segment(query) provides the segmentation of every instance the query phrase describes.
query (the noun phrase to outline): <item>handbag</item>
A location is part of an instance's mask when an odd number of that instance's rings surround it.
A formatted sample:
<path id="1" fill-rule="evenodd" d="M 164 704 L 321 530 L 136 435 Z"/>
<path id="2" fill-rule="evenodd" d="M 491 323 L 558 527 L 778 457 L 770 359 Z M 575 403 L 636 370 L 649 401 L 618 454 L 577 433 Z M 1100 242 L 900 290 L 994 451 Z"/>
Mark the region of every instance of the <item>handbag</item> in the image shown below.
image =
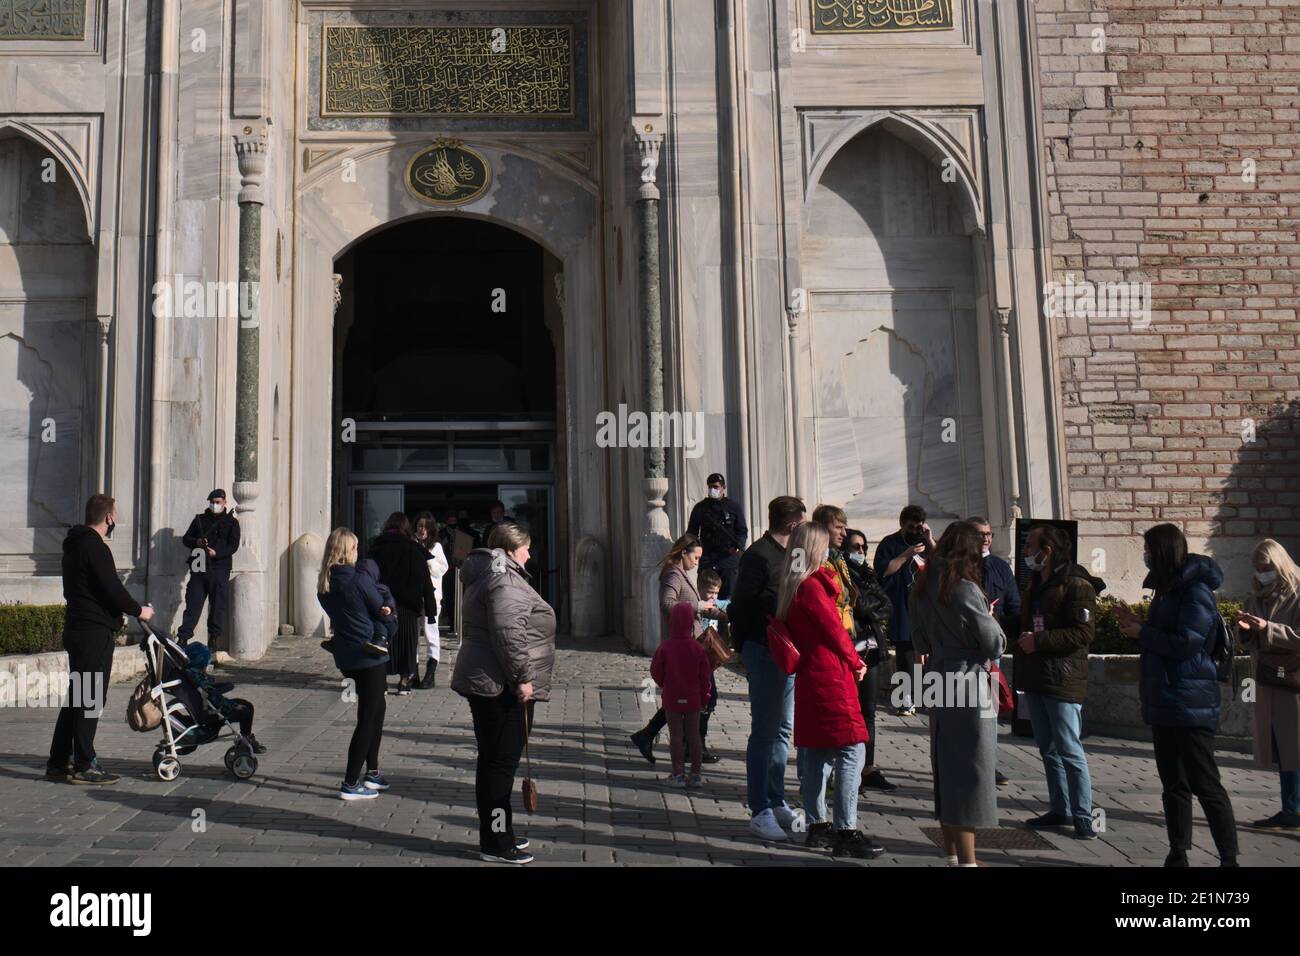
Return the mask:
<path id="1" fill-rule="evenodd" d="M 525 702 L 521 707 L 522 717 L 524 724 L 524 750 L 526 765 L 526 775 L 522 782 L 521 794 L 523 807 L 527 813 L 532 814 L 537 811 L 539 799 L 536 785 L 531 777 L 531 766 L 528 748 L 528 741 L 530 729 L 529 725 L 527 704 Z"/>
<path id="2" fill-rule="evenodd" d="M 768 649 L 777 668 L 786 675 L 793 675 L 797 670 L 800 658 L 800 654 L 793 642 L 787 627 L 784 622 L 780 621 L 774 617 L 769 617 L 766 634 Z"/>
<path id="3" fill-rule="evenodd" d="M 715 670 L 733 660 L 733 651 L 722 638 L 716 627 L 708 627 L 697 639 L 707 654 L 711 668 Z"/>
<path id="4" fill-rule="evenodd" d="M 127 723 L 134 732 L 149 732 L 160 726 L 163 718 L 162 709 L 152 694 L 148 678 L 144 678 L 139 682 L 128 701 L 127 710 Z"/>
<path id="5" fill-rule="evenodd" d="M 1291 654 L 1259 653 L 1256 665 L 1256 681 L 1260 684 L 1300 693 L 1300 656 Z"/>
<path id="6" fill-rule="evenodd" d="M 998 717 L 1005 717 L 1013 715 L 1017 708 L 1017 700 L 999 664 L 993 662 L 990 666 L 990 673 L 996 674 L 998 685 Z"/>

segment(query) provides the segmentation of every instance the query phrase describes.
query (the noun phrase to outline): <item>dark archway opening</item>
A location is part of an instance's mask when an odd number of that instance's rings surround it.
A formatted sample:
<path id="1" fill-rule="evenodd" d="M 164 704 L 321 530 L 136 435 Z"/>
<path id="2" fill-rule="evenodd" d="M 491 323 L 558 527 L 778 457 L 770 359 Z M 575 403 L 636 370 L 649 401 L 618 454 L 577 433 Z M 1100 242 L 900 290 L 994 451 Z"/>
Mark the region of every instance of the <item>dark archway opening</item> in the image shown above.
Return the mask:
<path id="1" fill-rule="evenodd" d="M 335 380 L 333 410 L 340 425 L 335 447 L 334 522 L 354 528 L 365 545 L 392 511 L 402 510 L 412 518 L 428 510 L 442 526 L 451 520 L 476 544 L 484 542 L 491 504 L 502 500 L 509 517 L 526 526 L 534 538 L 529 569 L 539 590 L 555 605 L 563 591 L 561 555 L 566 544 L 561 513 L 564 454 L 556 355 L 562 353 L 562 316 L 553 291 L 562 264 L 538 243 L 504 226 L 468 217 L 441 215 L 400 222 L 362 240 L 336 261 L 341 297 L 335 320 Z M 444 625 L 453 623 L 454 573 L 444 583 Z"/>

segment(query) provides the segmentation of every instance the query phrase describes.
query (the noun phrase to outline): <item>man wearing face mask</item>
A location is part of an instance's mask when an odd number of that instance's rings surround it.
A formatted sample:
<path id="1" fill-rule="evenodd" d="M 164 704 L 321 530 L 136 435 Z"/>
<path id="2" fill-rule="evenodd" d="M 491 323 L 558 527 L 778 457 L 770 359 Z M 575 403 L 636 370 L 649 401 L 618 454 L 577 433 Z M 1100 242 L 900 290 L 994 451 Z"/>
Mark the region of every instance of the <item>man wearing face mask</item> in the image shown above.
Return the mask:
<path id="1" fill-rule="evenodd" d="M 887 635 L 896 650 L 895 671 L 906 675 L 899 716 L 912 716 L 916 714 L 910 689 L 914 676 L 914 656 L 910 625 L 909 595 L 914 579 L 925 561 L 933 554 L 937 544 L 926 521 L 926 511 L 918 505 L 909 505 L 900 512 L 900 530 L 883 538 L 875 550 L 873 568 L 893 606 Z"/>
<path id="2" fill-rule="evenodd" d="M 120 778 L 99 768 L 94 740 L 111 669 L 114 649 L 113 631 L 121 626 L 123 614 L 149 621 L 154 611 L 137 603 L 118 578 L 113 557 L 107 542 L 112 536 L 117 520 L 114 498 L 98 493 L 87 501 L 84 524 L 70 529 L 63 544 L 62 573 L 66 606 L 62 639 L 68 655 L 69 671 L 68 703 L 58 713 L 45 778 L 80 785 L 115 784 Z"/>
<path id="3" fill-rule="evenodd" d="M 1086 754 L 1080 740 L 1082 708 L 1087 689 L 1089 647 L 1094 637 L 1098 594 L 1105 589 L 1105 583 L 1071 561 L 1069 540 L 1061 530 L 1048 524 L 1033 527 L 1026 538 L 1026 566 L 1035 573 L 1023 599 L 1020 634 L 1014 649 L 1014 673 L 1017 687 L 1023 691 L 1047 778 L 1050 812 L 1025 822 L 1032 828 L 1073 826 L 1076 838 L 1086 840 L 1098 838 L 1092 819 L 1091 781 Z"/>
<path id="4" fill-rule="evenodd" d="M 726 495 L 725 477 L 718 472 L 707 477 L 708 496 L 693 507 L 688 522 L 687 533 L 697 537 L 704 549 L 699 568 L 716 570 L 723 582 L 718 598 L 729 601 L 735 588 L 741 554 L 745 546 L 748 532 L 744 517 L 737 503 Z"/>
<path id="5" fill-rule="evenodd" d="M 189 566 L 191 571 L 185 594 L 185 609 L 182 624 L 177 633 L 181 643 L 188 642 L 192 637 L 206 600 L 208 604 L 207 632 L 209 645 L 222 634 L 228 596 L 232 557 L 240 543 L 240 526 L 234 515 L 226 511 L 226 495 L 223 489 L 213 489 L 208 498 L 209 508 L 195 516 L 182 540 L 186 548 L 190 550 Z"/>

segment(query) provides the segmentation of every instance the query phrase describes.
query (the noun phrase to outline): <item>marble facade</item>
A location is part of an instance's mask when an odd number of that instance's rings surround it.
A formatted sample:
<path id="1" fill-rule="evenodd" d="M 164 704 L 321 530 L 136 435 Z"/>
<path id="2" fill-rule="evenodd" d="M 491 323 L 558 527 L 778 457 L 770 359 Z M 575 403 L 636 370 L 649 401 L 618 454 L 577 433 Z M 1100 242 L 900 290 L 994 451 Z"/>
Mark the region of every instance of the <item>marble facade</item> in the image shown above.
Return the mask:
<path id="1" fill-rule="evenodd" d="M 815 29 L 813 0 L 508 0 L 474 3 L 357 0 L 89 0 L 80 39 L 0 40 L 0 278 L 4 385 L 0 389 L 6 476 L 0 532 L 0 600 L 57 600 L 60 531 L 95 487 L 115 493 L 126 518 L 113 543 L 119 568 L 174 623 L 186 565 L 178 536 L 211 487 L 234 483 L 238 317 L 154 315 L 155 285 L 172 277 L 230 283 L 239 276 L 241 171 L 235 141 L 265 143 L 258 198 L 261 222 L 256 495 L 235 570 L 250 598 L 238 599 L 231 649 L 255 658 L 280 628 L 318 632 L 322 621 L 302 592 L 306 567 L 337 518 L 334 324 L 337 262 L 361 241 L 411 217 L 452 216 L 496 222 L 535 241 L 553 257 L 565 581 L 561 619 L 578 632 L 617 635 L 648 651 L 658 643 L 657 616 L 645 586 L 654 557 L 680 530 L 710 471 L 723 471 L 757 532 L 770 497 L 787 493 L 840 504 L 875 538 L 891 529 L 903 503 L 922 502 L 938 521 L 977 511 L 991 515 L 1005 549 L 1015 513 L 1065 514 L 1053 347 L 1038 304 L 1046 267 L 1032 58 L 1021 47 L 1027 4 L 953 0 L 937 28 L 827 31 Z M 572 25 L 576 87 L 566 116 L 326 115 L 322 108 L 322 29 L 326 24 L 508 26 L 535 23 Z M 598 446 L 595 416 L 647 396 L 646 268 L 658 278 L 663 407 L 703 414 L 704 455 L 666 448 L 662 478 L 646 467 L 642 450 Z M 455 137 L 484 158 L 492 174 L 483 192 L 462 205 L 431 208 L 402 185 L 411 160 L 440 136 Z M 24 196 L 24 163 L 55 160 L 64 192 Z M 58 453 L 38 450 L 31 428 L 49 414 L 60 423 Z M 658 248 L 641 249 L 646 210 L 656 217 Z M 47 516 L 31 493 L 36 482 L 59 500 Z"/>

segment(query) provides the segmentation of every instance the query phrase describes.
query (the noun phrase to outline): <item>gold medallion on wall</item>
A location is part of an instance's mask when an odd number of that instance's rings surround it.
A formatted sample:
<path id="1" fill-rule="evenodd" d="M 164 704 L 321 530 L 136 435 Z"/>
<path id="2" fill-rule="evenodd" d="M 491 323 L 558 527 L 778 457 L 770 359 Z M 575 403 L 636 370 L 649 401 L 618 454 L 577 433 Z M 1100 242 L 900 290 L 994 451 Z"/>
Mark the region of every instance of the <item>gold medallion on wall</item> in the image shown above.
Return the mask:
<path id="1" fill-rule="evenodd" d="M 423 203 L 437 206 L 460 205 L 473 201 L 483 195 L 490 182 L 490 168 L 485 158 L 456 139 L 439 139 L 427 148 L 416 154 L 408 165 L 405 176 L 405 184 L 408 190 Z"/>

